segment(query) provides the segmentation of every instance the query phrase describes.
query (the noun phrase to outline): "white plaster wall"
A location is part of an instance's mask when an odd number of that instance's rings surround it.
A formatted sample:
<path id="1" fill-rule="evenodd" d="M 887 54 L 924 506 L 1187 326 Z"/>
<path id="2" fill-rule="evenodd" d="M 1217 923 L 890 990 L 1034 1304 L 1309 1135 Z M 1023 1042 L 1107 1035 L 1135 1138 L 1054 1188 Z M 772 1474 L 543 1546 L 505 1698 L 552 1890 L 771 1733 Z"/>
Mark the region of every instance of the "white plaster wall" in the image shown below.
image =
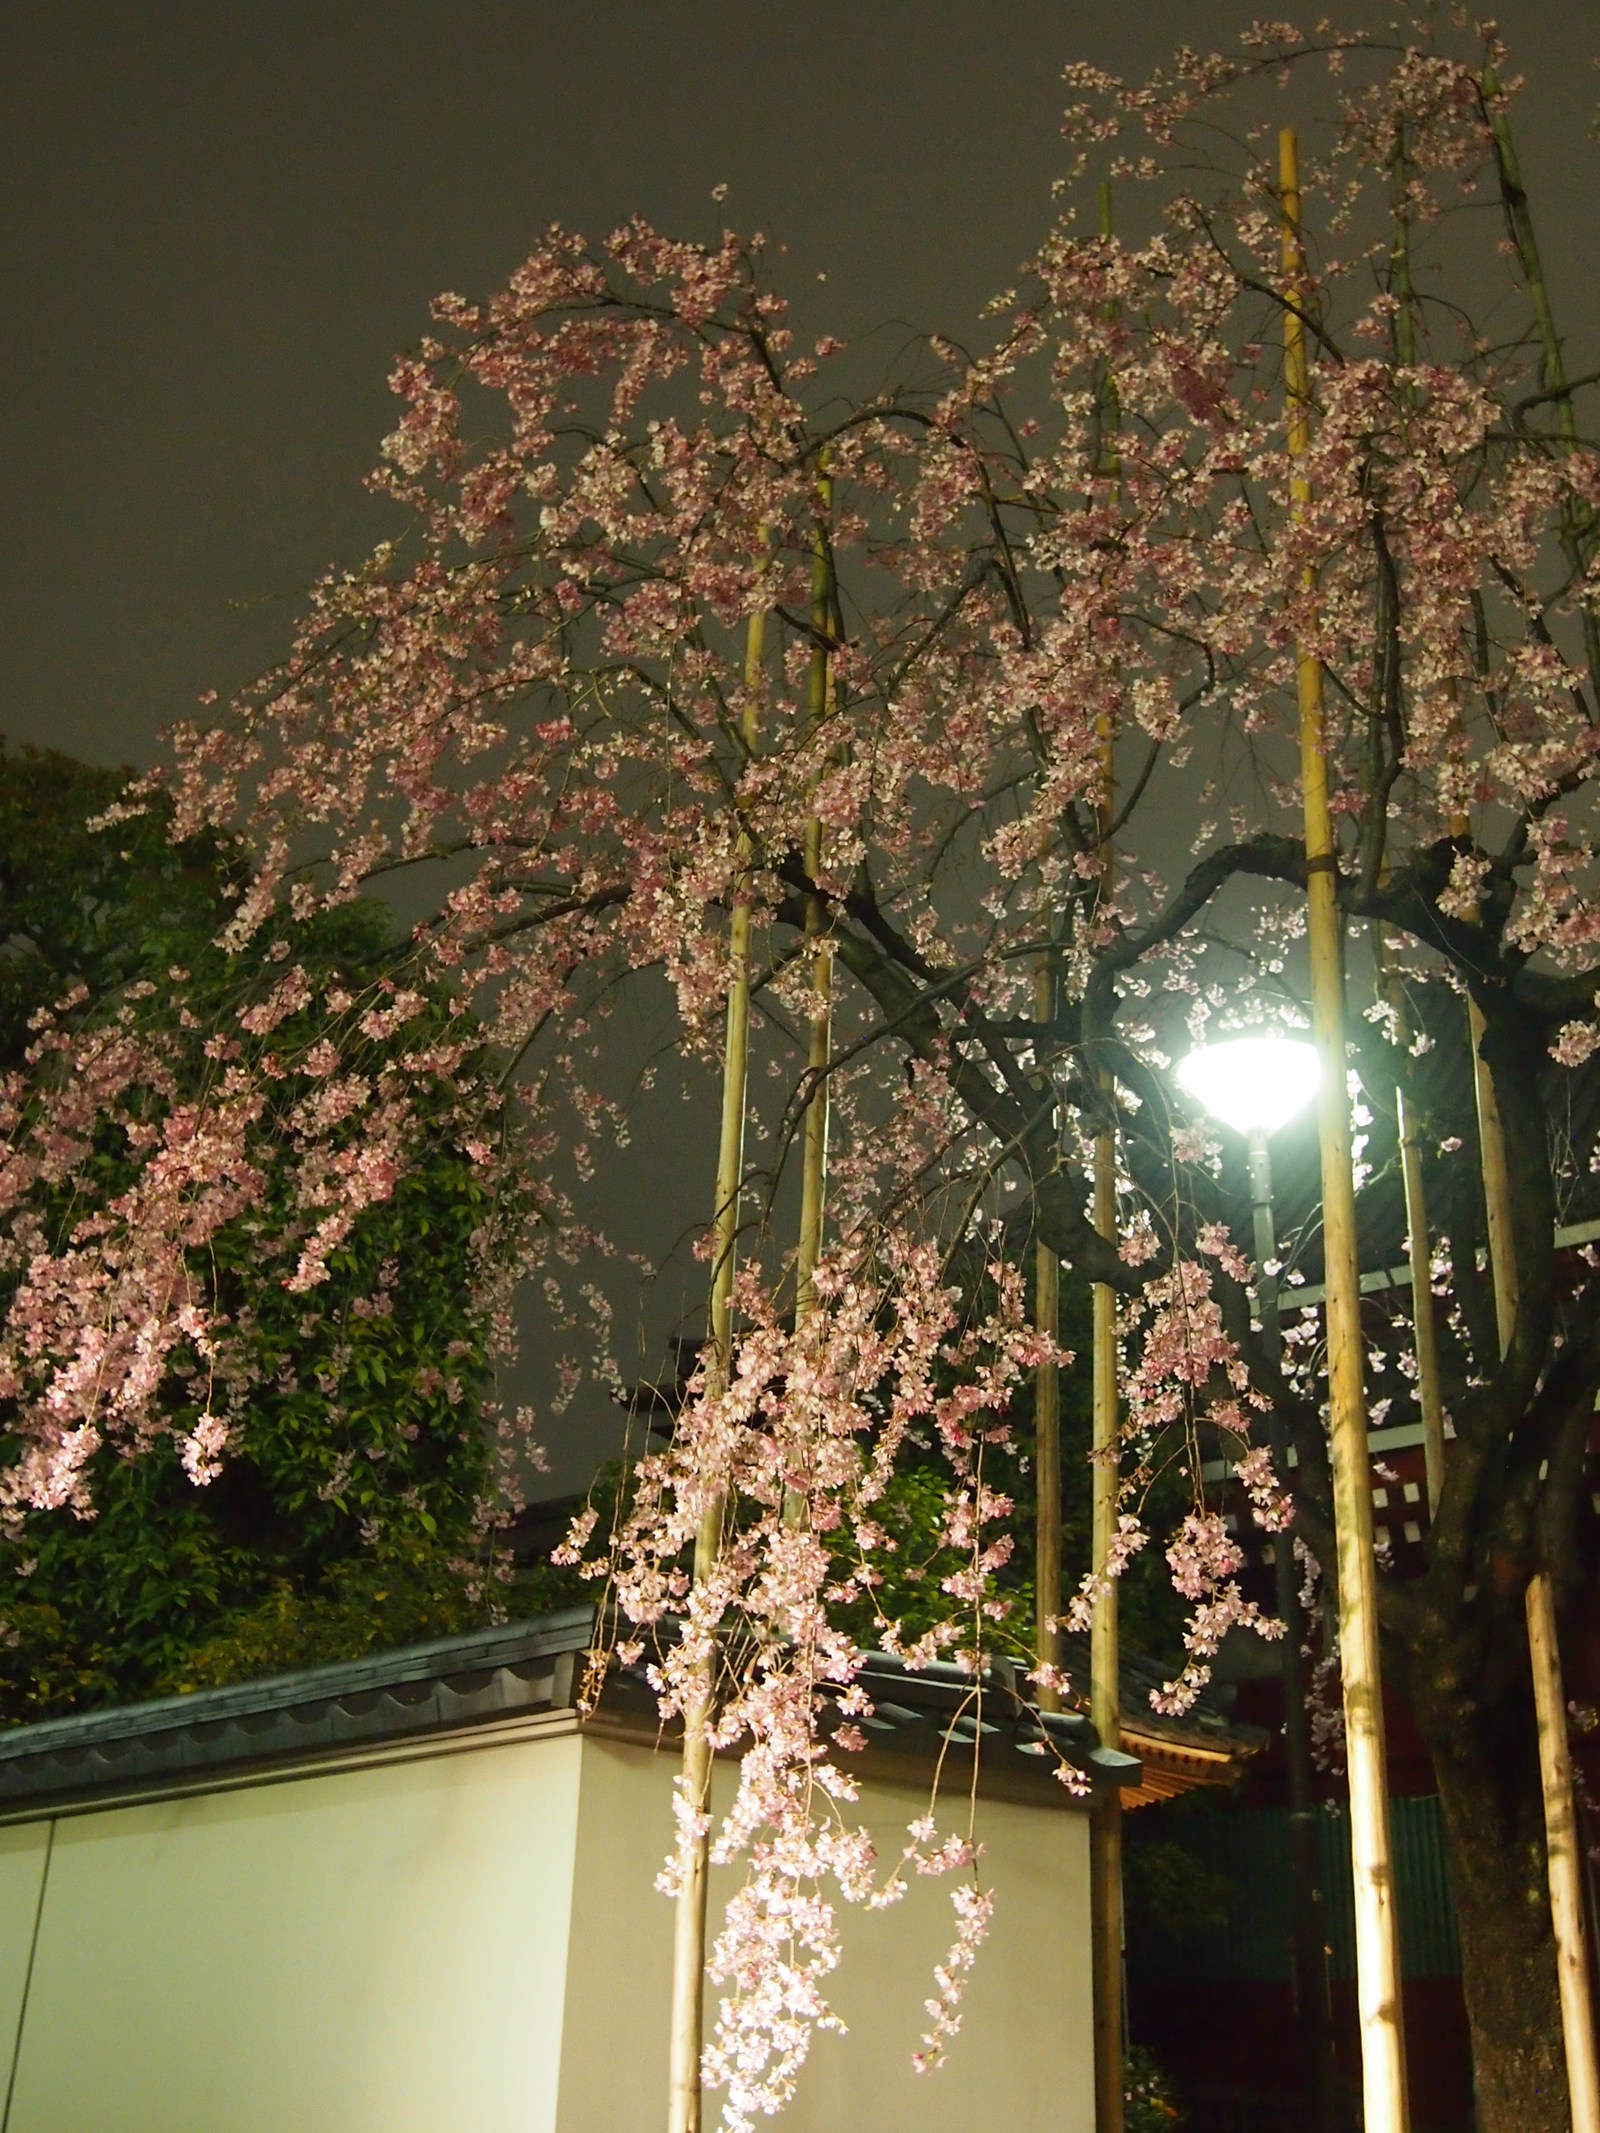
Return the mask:
<path id="1" fill-rule="evenodd" d="M 50 1840 L 50 1825 L 46 1822 L 0 1829 L 0 2113 L 11 2081 L 35 1927 L 39 1914 L 39 1896 Z"/>
<path id="2" fill-rule="evenodd" d="M 435 1755 L 59 1819 L 0 1830 L 0 2083 L 9 2075 L 36 1920 L 39 1928 L 5 2133 L 656 2133 L 664 2118 L 672 1908 L 651 1886 L 670 1837 L 671 1754 L 553 1733 Z M 1087 1820 L 1081 1815 L 985 1801 L 979 1823 L 997 1914 L 946 2069 L 924 2078 L 910 2071 L 933 1971 L 951 1937 L 947 1884 L 915 1880 L 904 1903 L 875 1916 L 843 1908 L 845 1954 L 832 1995 L 852 2034 L 817 2038 L 787 2133 L 963 2133 L 988 2124 L 1038 2133 L 1090 2133 L 1092 2119 Z M 859 1808 L 886 1858 L 896 1857 L 923 1794 L 874 1786 Z M 732 1869 L 713 1872 L 713 1921 L 737 1882 Z"/>
<path id="3" fill-rule="evenodd" d="M 56 1830 L 7 2133 L 514 2133 L 554 2133 L 581 1748 L 570 1736 L 519 1742 L 61 1819 Z M 0 2025 L 14 2001 L 15 1947 L 33 1922 L 26 1870 L 45 1828 L 0 1832 Z"/>
<path id="4" fill-rule="evenodd" d="M 1093 2101 L 1087 1816 L 986 1800 L 979 1809 L 984 1877 L 997 1893 L 994 1925 L 968 1989 L 963 2027 L 942 2071 L 918 2077 L 909 2063 L 927 2021 L 922 2006 L 952 1935 L 947 1882 L 915 1881 L 903 1903 L 876 1915 L 841 1907 L 845 1953 L 830 1993 L 851 2034 L 817 2038 L 794 2105 L 776 2124 L 789 2133 L 966 2133 L 988 2126 L 1038 2133 L 1093 2133 Z M 592 1738 L 584 1746 L 567 2017 L 562 2054 L 559 2133 L 653 2133 L 664 2118 L 672 1906 L 651 1887 L 671 1837 L 670 1790 L 675 1758 Z M 908 1821 L 925 1809 L 926 1794 L 873 1786 L 858 1810 L 886 1859 L 898 1857 Z M 713 1927 L 737 1879 L 732 1870 L 713 1870 L 710 1894 Z M 718 1766 L 719 1799 L 727 1796 L 732 1773 Z M 715 2101 L 708 2099 L 707 2128 L 717 2124 Z"/>

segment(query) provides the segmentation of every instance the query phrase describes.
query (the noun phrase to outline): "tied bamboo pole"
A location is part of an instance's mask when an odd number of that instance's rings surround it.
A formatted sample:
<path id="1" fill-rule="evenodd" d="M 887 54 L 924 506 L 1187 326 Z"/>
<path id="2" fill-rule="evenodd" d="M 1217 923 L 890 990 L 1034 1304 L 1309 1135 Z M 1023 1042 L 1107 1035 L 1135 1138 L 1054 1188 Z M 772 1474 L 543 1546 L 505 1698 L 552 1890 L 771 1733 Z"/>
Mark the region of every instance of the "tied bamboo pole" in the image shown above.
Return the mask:
<path id="1" fill-rule="evenodd" d="M 1525 1593 L 1531 1670 L 1535 1689 L 1553 1931 L 1555 1938 L 1573 2133 L 1600 2133 L 1600 2085 L 1572 1779 L 1552 1589 L 1548 1573 L 1536 1571 Z M 1578 432 L 1565 361 L 1513 137 L 1494 68 L 1489 67 L 1482 82 L 1508 227 L 1535 316 L 1541 351 L 1541 388 L 1554 406 L 1562 447 L 1569 453 L 1577 448 Z M 1482 1057 L 1483 1017 L 1468 999 L 1498 1332 L 1502 1355 L 1513 1337 L 1519 1295 L 1510 1218 L 1511 1198 L 1503 1135 L 1490 1069 Z M 1575 569 L 1587 567 L 1596 545 L 1596 523 L 1592 506 L 1569 498 L 1563 505 L 1562 543 Z M 1600 620 L 1586 606 L 1581 621 L 1592 688 L 1600 695 Z"/>
<path id="2" fill-rule="evenodd" d="M 1035 1375 L 1036 1584 L 1036 1662 L 1041 1669 L 1058 1670 L 1061 1656 L 1061 1478 L 1059 1368 L 1053 1356 L 1038 1364 Z M 1048 1244 L 1039 1238 L 1035 1246 L 1035 1326 L 1053 1344 L 1059 1337 L 1059 1260 Z M 1035 974 L 1035 1017 L 1041 1028 L 1049 1027 L 1055 1013 L 1055 982 L 1051 961 L 1046 955 Z M 1038 1686 L 1037 1700 L 1040 1710 L 1060 1711 L 1062 1697 L 1053 1677 Z M 1041 1072 L 1040 1087 L 1048 1092 L 1049 1077 Z"/>
<path id="3" fill-rule="evenodd" d="M 833 952 L 826 928 L 826 912 L 817 886 L 822 875 L 823 839 L 821 819 L 813 813 L 805 828 L 804 862 L 809 888 L 805 904 L 805 933 L 814 944 L 807 1072 L 810 1087 L 803 1128 L 800 1226 L 796 1260 L 795 1330 L 797 1334 L 816 1308 L 815 1270 L 821 1255 L 824 1226 L 829 1128 Z M 818 524 L 813 553 L 810 620 L 813 634 L 808 679 L 808 719 L 813 733 L 821 727 L 831 707 L 831 664 L 829 646 L 834 617 L 827 527 L 832 501 L 832 484 L 825 457 L 818 478 Z M 787 1525 L 798 1526 L 804 1514 L 804 1492 L 788 1485 L 784 1495 L 783 1515 Z"/>
<path id="4" fill-rule="evenodd" d="M 1600 2060 L 1597 2055 L 1577 1821 L 1552 1586 L 1548 1573 L 1540 1569 L 1530 1578 L 1525 1597 L 1531 1668 L 1535 1697 L 1552 1926 L 1555 1941 L 1573 2133 L 1600 2133 Z M 1503 1356 L 1514 1336 L 1519 1290 L 1512 1240 L 1509 1170 L 1491 1070 L 1479 1051 L 1485 1020 L 1472 1002 L 1469 1017 L 1478 1100 L 1479 1133 L 1499 1345 Z"/>
<path id="5" fill-rule="evenodd" d="M 1090 1638 L 1090 1717 L 1105 1747 L 1121 1746 L 1119 1587 L 1107 1574 L 1115 1535 L 1118 1505 L 1118 1374 L 1115 1290 L 1099 1282 L 1092 1289 L 1092 1407 L 1091 1564 L 1096 1583 Z M 1125 2099 L 1121 1791 L 1108 1785 L 1094 1805 L 1091 1827 L 1091 1954 L 1094 1971 L 1094 2053 L 1097 2133 L 1123 2133 Z M 1108 714 L 1099 721 L 1099 792 L 1096 821 L 1101 901 L 1109 900 L 1113 885 L 1115 806 L 1115 734 Z M 1109 1124 L 1094 1138 L 1094 1229 L 1109 1244 L 1117 1239 L 1115 1129 Z M 1119 407 L 1114 381 L 1107 377 L 1099 398 L 1098 472 L 1115 480 L 1120 476 Z M 1100 233 L 1109 245 L 1114 231 L 1109 179 L 1100 186 Z M 1097 1077 L 1108 1121 L 1114 1119 L 1113 1077 L 1101 1070 Z"/>
<path id="6" fill-rule="evenodd" d="M 1535 1701 L 1549 1889 L 1573 2133 L 1600 2133 L 1600 2072 L 1591 1989 L 1582 1864 L 1552 1584 L 1548 1571 L 1536 1570 L 1524 1596 Z M 1494 1094 L 1492 1070 L 1480 1051 L 1486 1023 L 1475 1002 L 1469 1001 L 1469 1019 L 1478 1107 L 1479 1135 L 1499 1347 L 1503 1357 L 1514 1338 L 1519 1286 L 1512 1236 L 1510 1183 L 1503 1128 Z M 1469 834 L 1465 818 L 1452 819 L 1452 833 L 1459 837 Z"/>
<path id="7" fill-rule="evenodd" d="M 1600 2133 L 1600 2091 L 1576 1817 L 1552 1589 L 1547 1572 L 1535 1572 L 1526 1590 L 1525 1603 L 1537 1716 L 1550 1897 L 1574 2133 Z M 1563 446 L 1571 451 L 1578 438 L 1561 347 L 1509 123 L 1498 101 L 1498 84 L 1490 68 L 1483 81 L 1510 234 L 1533 306 L 1541 347 L 1541 387 L 1554 403 Z M 1486 1026 L 1481 1010 L 1469 994 L 1468 1015 L 1490 1260 L 1499 1347 L 1503 1356 L 1513 1337 L 1520 1289 L 1510 1221 L 1511 1199 L 1503 1131 L 1490 1068 L 1481 1049 Z M 1397 223 L 1396 255 L 1402 327 L 1401 361 L 1414 361 L 1407 223 Z M 1594 514 L 1569 502 L 1563 506 L 1563 543 L 1574 564 L 1583 565 L 1594 545 Z M 1414 1293 L 1421 1294 L 1424 1222 L 1411 1218 L 1408 1175 L 1408 1218 Z M 1591 679 L 1600 688 L 1600 634 L 1592 614 L 1584 614 L 1584 634 Z M 1443 1465 L 1442 1424 L 1436 1451 L 1428 1437 L 1430 1511 L 1436 1506 Z M 1438 1406 L 1436 1354 L 1425 1361 L 1419 1340 L 1418 1366 L 1426 1413 L 1429 1384 Z M 1454 838 L 1470 836 L 1468 818 L 1457 813 L 1450 823 Z"/>
<path id="8" fill-rule="evenodd" d="M 1547 1870 L 1556 1953 L 1573 2133 L 1595 2133 L 1600 2126 L 1600 2078 L 1592 2010 L 1582 1865 L 1552 1587 L 1549 1574 L 1541 1571 L 1530 1580 L 1526 1593 L 1526 1610 L 1535 1693 L 1547 1844 Z"/>
<path id="9" fill-rule="evenodd" d="M 1409 2125 L 1398 1934 L 1386 1769 L 1360 1311 L 1359 1269 L 1346 1085 L 1341 921 L 1336 898 L 1337 853 L 1328 796 L 1322 669 L 1315 652 L 1302 647 L 1297 663 L 1314 1031 L 1321 1059 L 1318 1111 L 1321 1142 L 1332 1468 L 1337 1557 L 1341 1664 L 1350 1801 L 1359 2025 L 1361 2040 L 1365 2133 L 1406 2133 Z M 1310 443 L 1311 393 L 1296 135 L 1290 127 L 1280 132 L 1280 176 L 1286 292 L 1285 349 L 1292 507 L 1297 516 L 1310 510 L 1311 485 L 1301 465 Z"/>
<path id="10" fill-rule="evenodd" d="M 1444 1425 L 1431 1280 L 1431 1247 L 1416 1109 L 1397 1082 L 1396 1101 L 1413 1302 L 1413 1342 L 1424 1435 L 1425 1472 L 1430 1521 L 1436 1514 L 1444 1477 Z M 1395 356 L 1400 365 L 1410 370 L 1416 363 L 1416 296 L 1411 264 L 1409 174 L 1404 123 L 1398 128 L 1392 173 L 1394 234 L 1391 249 L 1391 291 L 1397 300 L 1395 319 Z M 1409 1037 L 1403 985 L 1385 928 L 1376 931 L 1376 961 L 1394 1020 L 1396 1041 L 1405 1046 Z"/>
<path id="11" fill-rule="evenodd" d="M 1513 1337 L 1519 1302 L 1519 1285 L 1512 1234 L 1510 1182 L 1503 1131 L 1491 1070 L 1480 1049 L 1487 1025 L 1477 1003 L 1469 997 L 1468 1016 L 1490 1261 L 1500 1350 L 1503 1356 Z"/>
<path id="12" fill-rule="evenodd" d="M 1413 1302 L 1413 1337 L 1424 1438 L 1425 1471 L 1430 1520 L 1436 1513 L 1444 1477 L 1444 1423 L 1431 1278 L 1431 1250 L 1417 1113 L 1402 1087 L 1397 1085 L 1396 1101 Z M 1377 958 L 1398 1041 L 1404 1046 L 1409 1035 L 1403 985 L 1382 927 L 1377 933 Z"/>
<path id="13" fill-rule="evenodd" d="M 1541 389 L 1553 405 L 1564 450 L 1575 451 L 1579 440 L 1570 385 L 1527 195 L 1522 180 L 1518 156 L 1496 73 L 1492 66 L 1485 70 L 1482 86 L 1495 150 L 1507 225 L 1534 312 L 1541 350 Z M 1588 503 L 1569 497 L 1562 506 L 1562 543 L 1575 570 L 1583 570 L 1592 558 L 1596 536 L 1595 512 Z M 1592 688 L 1600 695 L 1600 620 L 1586 603 L 1582 610 L 1582 629 Z"/>
<path id="14" fill-rule="evenodd" d="M 810 1086 L 804 1130 L 800 1233 L 797 1260 L 796 1327 L 815 1309 L 815 1272 L 822 1246 L 830 1110 L 828 1076 L 831 1054 L 832 945 L 827 937 L 825 908 L 815 886 L 821 879 L 823 851 L 821 821 L 814 813 L 806 824 L 804 858 L 807 881 L 812 884 L 805 903 L 805 934 L 814 941 L 808 1059 Z M 813 635 L 808 682 L 808 714 L 813 731 L 822 727 L 830 709 L 832 597 L 826 526 L 832 503 L 832 482 L 825 465 L 818 479 L 819 521 L 813 557 L 810 617 Z"/>
<path id="15" fill-rule="evenodd" d="M 1336 2133 L 1337 2103 L 1335 2094 L 1327 1952 L 1327 1923 L 1321 1876 L 1316 1810 L 1312 1798 L 1310 1747 L 1301 1666 L 1302 1626 L 1292 1541 L 1287 1531 L 1275 1537 L 1273 1552 L 1276 1608 L 1284 1630 L 1281 1648 L 1284 1701 L 1284 1737 L 1289 1799 L 1288 1827 L 1291 1876 L 1291 1953 L 1301 2069 L 1311 2125 L 1320 2133 Z M 1271 1161 L 1268 1134 L 1258 1128 L 1249 1135 L 1248 1161 L 1262 1346 L 1274 1368 L 1281 1365 L 1282 1345 Z M 1289 1442 L 1282 1414 L 1275 1401 L 1268 1410 L 1268 1437 L 1274 1468 L 1281 1478 L 1289 1472 Z"/>
<path id="16" fill-rule="evenodd" d="M 1097 1581 L 1091 1627 L 1090 1716 L 1103 1745 L 1115 1749 L 1121 1746 L 1119 1617 L 1117 1582 L 1106 1575 L 1116 1529 L 1118 1498 L 1118 1381 L 1115 1290 L 1097 1282 L 1092 1292 L 1092 1566 Z M 1109 1784 L 1095 1804 L 1091 1837 L 1091 1939 L 1095 1975 L 1094 2028 L 1097 2133 L 1122 2133 L 1124 2118 L 1124 2002 L 1122 1967 L 1122 1832 L 1120 1792 Z M 1094 1225 L 1099 1236 L 1114 1244 L 1117 1236 L 1116 1145 L 1110 1128 L 1097 1133 L 1094 1145 Z M 1111 893 L 1114 751 L 1109 721 L 1102 719 L 1100 730 L 1101 777 L 1099 819 L 1102 897 Z M 1098 1077 L 1108 1110 L 1112 1101 L 1111 1077 L 1103 1072 Z"/>
<path id="17" fill-rule="evenodd" d="M 732 1296 L 740 1212 L 747 1091 L 750 988 L 750 916 L 748 876 L 753 853 L 749 835 L 740 833 L 730 934 L 730 967 L 713 1238 L 713 1269 L 710 1300 L 710 1388 L 725 1390 L 731 1369 Z M 689 1839 L 675 1911 L 669 2063 L 668 2133 L 701 2133 L 701 2088 L 709 1830 L 705 1828 Z M 712 1755 L 710 1733 L 715 1686 L 709 1663 L 700 1672 L 684 1721 L 681 1790 L 695 1815 L 705 1817 L 709 1807 Z M 759 609 L 750 616 L 747 633 L 743 737 L 748 752 L 755 752 L 764 658 L 765 614 Z M 694 1580 L 700 1586 L 713 1575 L 720 1553 L 726 1502 L 719 1496 L 705 1509 L 695 1542 Z"/>

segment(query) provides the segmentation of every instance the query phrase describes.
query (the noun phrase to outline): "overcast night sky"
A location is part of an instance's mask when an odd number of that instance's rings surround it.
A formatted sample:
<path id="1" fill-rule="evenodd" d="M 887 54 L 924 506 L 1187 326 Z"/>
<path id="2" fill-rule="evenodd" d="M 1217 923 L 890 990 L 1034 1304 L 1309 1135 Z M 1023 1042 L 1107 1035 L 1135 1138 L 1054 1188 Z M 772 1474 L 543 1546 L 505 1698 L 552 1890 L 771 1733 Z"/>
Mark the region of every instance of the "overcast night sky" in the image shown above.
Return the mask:
<path id="1" fill-rule="evenodd" d="M 1161 0 L 812 0 L 803 8 L 751 0 L 595 0 L 563 5 L 505 0 L 147 0 L 141 5 L 11 3 L 0 10 L 4 418 L 0 486 L 0 596 L 5 636 L 0 732 L 105 762 L 148 760 L 160 729 L 210 686 L 227 692 L 282 651 L 308 582 L 332 559 L 356 559 L 386 524 L 359 484 L 391 419 L 389 360 L 424 330 L 429 297 L 448 287 L 476 297 L 499 285 L 549 221 L 601 235 L 635 209 L 670 232 L 712 237 L 725 220 L 789 247 L 777 279 L 798 299 L 800 325 L 856 338 L 886 322 L 976 336 L 980 308 L 1040 239 L 1064 153 L 1057 133 L 1061 65 L 1075 56 L 1137 74 L 1183 42 L 1229 42 L 1259 6 Z M 1530 84 L 1517 129 L 1556 290 L 1594 281 L 1566 201 L 1593 194 L 1600 151 L 1588 137 L 1600 27 L 1589 0 L 1506 0 L 1499 21 Z M 1564 298 L 1575 369 L 1594 369 L 1590 325 Z"/>
<path id="2" fill-rule="evenodd" d="M 397 0 L 147 0 L 144 6 L 10 3 L 0 14 L 4 420 L 0 555 L 5 654 L 0 730 L 106 761 L 147 758 L 158 730 L 209 685 L 228 689 L 281 651 L 306 583 L 327 561 L 357 556 L 381 525 L 359 485 L 390 418 L 387 365 L 423 328 L 432 293 L 495 287 L 550 220 L 601 233 L 635 208 L 671 231 L 712 235 L 724 217 L 789 245 L 786 279 L 813 323 L 852 336 L 889 319 L 963 334 L 1039 237 L 1061 157 L 1059 67 L 1071 56 L 1138 71 L 1182 40 L 1224 39 L 1257 12 L 1255 5 L 1063 0 L 813 0 L 804 9 L 752 0 L 567 5 Z M 1562 189 L 1593 190 L 1597 152 L 1585 134 L 1599 84 L 1582 50 L 1583 0 L 1511 0 L 1500 18 L 1532 85 L 1519 132 L 1559 287 Z"/>

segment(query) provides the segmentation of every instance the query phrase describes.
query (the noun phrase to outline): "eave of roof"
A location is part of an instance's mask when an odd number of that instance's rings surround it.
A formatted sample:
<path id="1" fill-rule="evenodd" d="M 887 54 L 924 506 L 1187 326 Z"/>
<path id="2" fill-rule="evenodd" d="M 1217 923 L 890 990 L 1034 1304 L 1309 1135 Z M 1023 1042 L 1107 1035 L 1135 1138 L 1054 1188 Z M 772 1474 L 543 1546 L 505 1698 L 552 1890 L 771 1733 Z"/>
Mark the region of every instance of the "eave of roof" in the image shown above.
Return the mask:
<path id="1" fill-rule="evenodd" d="M 1258 1741 L 1236 1741 L 1230 1745 L 1202 1746 L 1178 1743 L 1168 1736 L 1145 1732 L 1140 1725 L 1123 1725 L 1123 1746 L 1140 1758 L 1141 1776 L 1137 1789 L 1122 1792 L 1123 1809 L 1131 1811 L 1202 1788 L 1232 1785 L 1241 1777 L 1244 1762 L 1258 1750 Z"/>
<path id="2" fill-rule="evenodd" d="M 190 1786 L 218 1775 L 366 1749 L 570 1706 L 576 1661 L 591 1641 L 592 1610 L 582 1608 L 358 1660 L 185 1695 L 50 1720 L 0 1733 L 0 1818 L 15 1819 L 42 1808 L 96 1803 L 107 1795 Z"/>
<path id="3" fill-rule="evenodd" d="M 357 1660 L 138 1704 L 97 1710 L 0 1732 L 0 1822 L 153 1793 L 190 1790 L 372 1753 L 426 1751 L 428 1741 L 519 1721 L 579 1720 L 575 1688 L 593 1632 L 592 1610 L 583 1607 Z M 1012 1670 L 998 1664 L 976 1697 L 971 1679 L 949 1664 L 914 1670 L 885 1654 L 868 1654 L 862 1681 L 876 1708 L 862 1723 L 869 1747 L 858 1768 L 905 1771 L 979 1757 L 985 1788 L 1062 1801 L 1066 1788 L 1041 1782 L 1064 1765 L 1098 1786 L 1118 1787 L 1129 1806 L 1197 1782 L 1227 1782 L 1254 1744 L 1209 1708 L 1176 1722 L 1141 1710 L 1160 1671 L 1135 1658 L 1124 1668 L 1125 1752 L 1106 1751 L 1082 1713 L 1034 1714 Z M 613 1669 L 595 1728 L 663 1744 L 653 1698 L 638 1670 Z"/>

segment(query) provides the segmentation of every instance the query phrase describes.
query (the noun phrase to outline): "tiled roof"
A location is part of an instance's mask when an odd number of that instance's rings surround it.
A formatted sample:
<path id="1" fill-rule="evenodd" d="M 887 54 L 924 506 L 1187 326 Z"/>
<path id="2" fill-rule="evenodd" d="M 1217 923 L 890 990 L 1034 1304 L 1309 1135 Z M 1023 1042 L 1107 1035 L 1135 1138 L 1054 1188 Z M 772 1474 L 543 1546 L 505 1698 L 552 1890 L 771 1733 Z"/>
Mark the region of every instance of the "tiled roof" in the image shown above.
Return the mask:
<path id="1" fill-rule="evenodd" d="M 592 1612 L 583 1608 L 358 1660 L 139 1704 L 97 1710 L 0 1732 L 0 1814 L 136 1789 L 164 1789 L 199 1776 L 367 1747 L 570 1704 L 575 1659 L 589 1644 Z"/>
<path id="2" fill-rule="evenodd" d="M 592 1635 L 592 1611 L 579 1608 L 348 1662 L 134 1705 L 101 1709 L 0 1732 L 0 1819 L 247 1776 L 275 1765 L 307 1763 L 524 1717 L 573 1711 L 576 1672 Z M 1076 1767 L 1094 1782 L 1131 1787 L 1139 1780 L 1138 1760 L 1103 1748 L 1087 1718 L 1077 1711 L 1036 1716 L 1014 1671 L 998 1662 L 975 1693 L 973 1679 L 949 1663 L 913 1670 L 886 1654 L 870 1654 L 862 1672 L 875 1711 L 863 1724 L 871 1749 L 917 1760 L 982 1743 L 985 1760 L 1036 1774 L 1052 1757 Z M 1146 1741 L 1158 1735 L 1199 1748 L 1247 1745 L 1209 1697 L 1182 1721 L 1158 1720 L 1147 1708 L 1149 1687 L 1160 1682 L 1160 1670 L 1130 1654 L 1124 1665 L 1124 1711 Z M 633 1730 L 653 1738 L 658 1723 L 641 1668 L 616 1671 L 601 1710 L 633 1718 Z"/>

